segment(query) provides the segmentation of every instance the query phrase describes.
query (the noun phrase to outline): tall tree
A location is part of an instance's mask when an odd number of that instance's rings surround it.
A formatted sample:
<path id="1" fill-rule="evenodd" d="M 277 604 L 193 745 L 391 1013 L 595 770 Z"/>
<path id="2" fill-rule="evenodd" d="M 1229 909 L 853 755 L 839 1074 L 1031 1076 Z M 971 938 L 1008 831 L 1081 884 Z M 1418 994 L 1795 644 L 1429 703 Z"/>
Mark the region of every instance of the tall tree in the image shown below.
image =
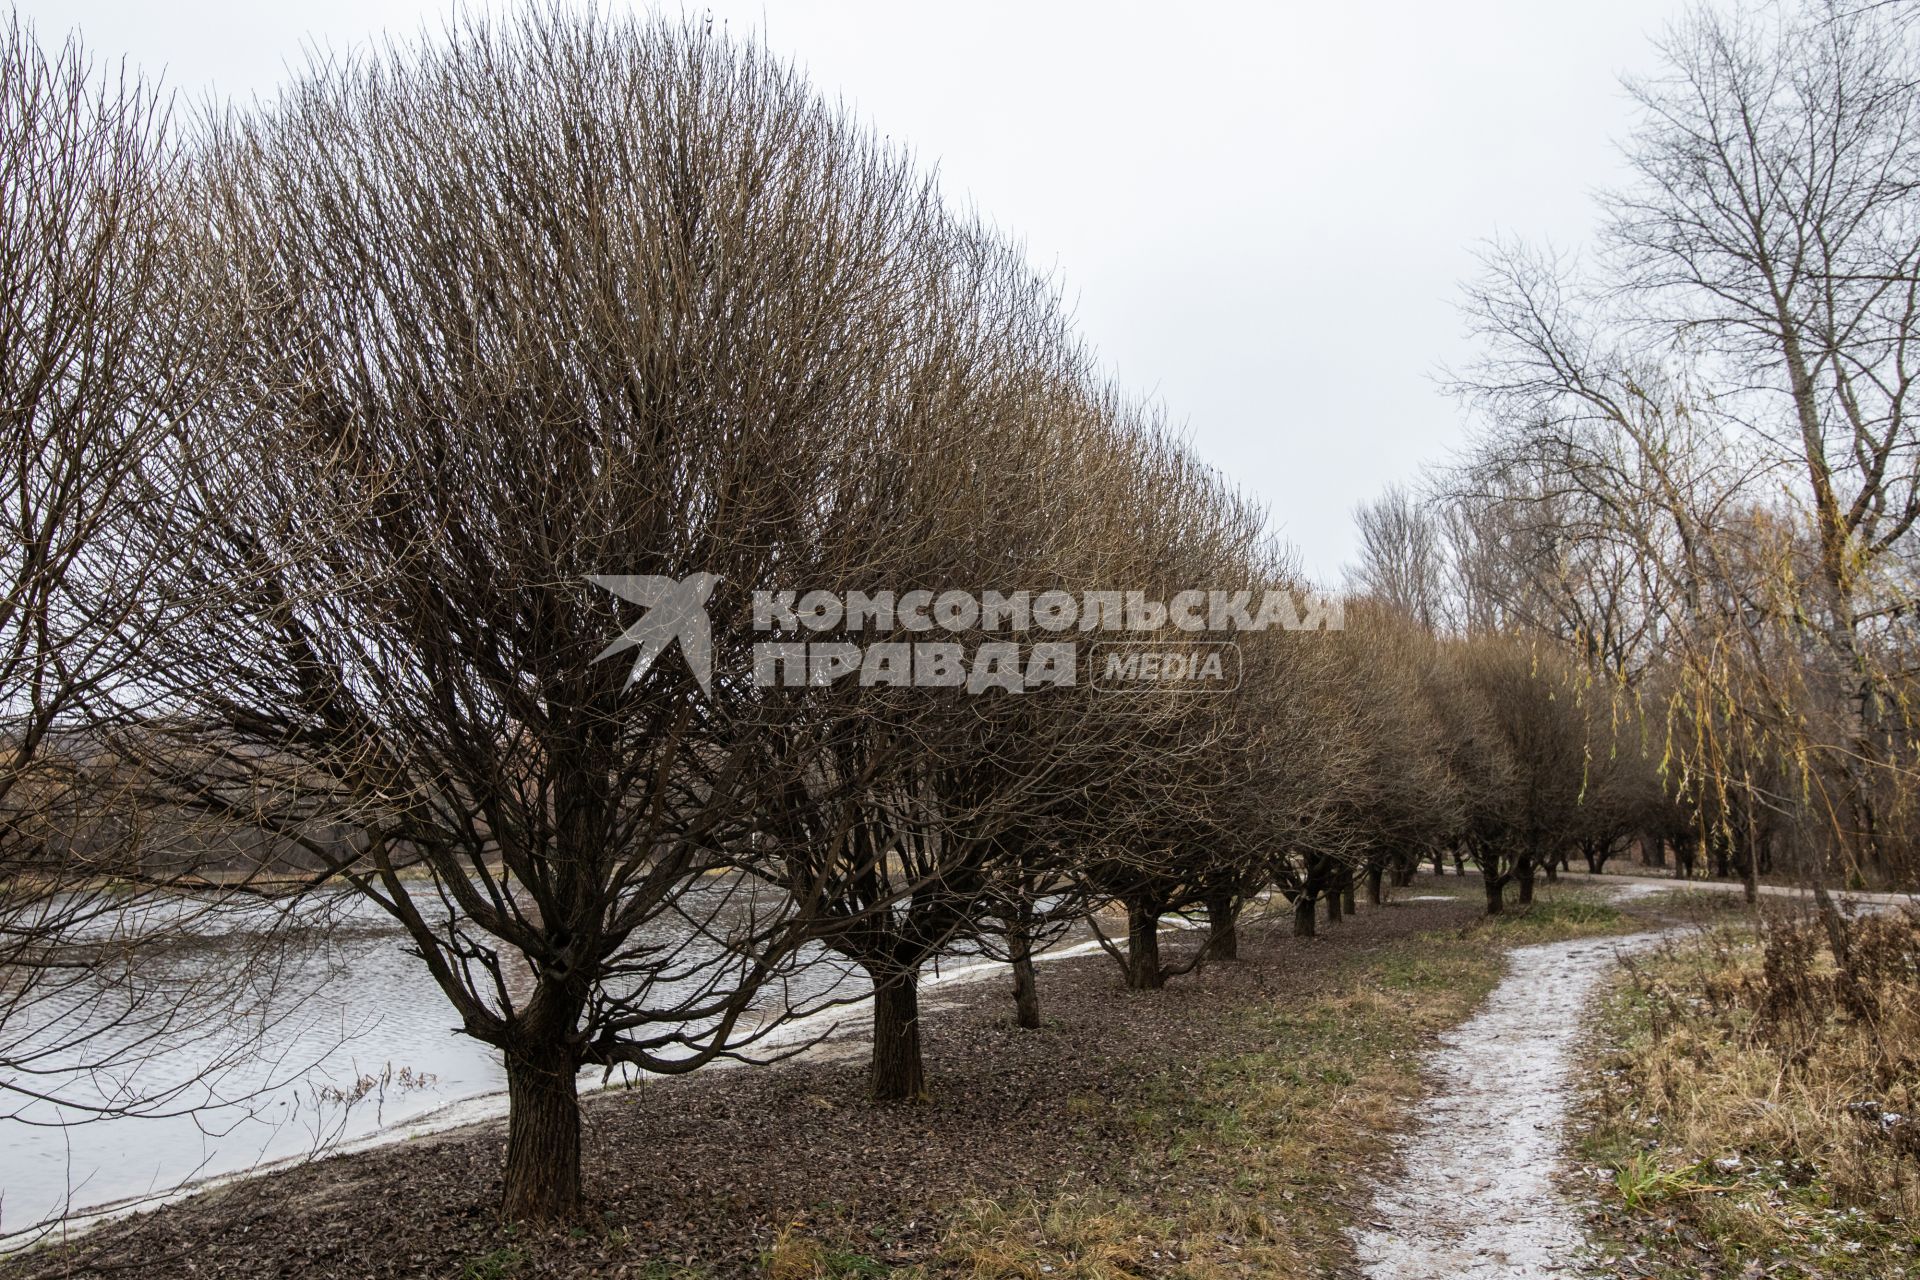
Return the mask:
<path id="1" fill-rule="evenodd" d="M 226 317 L 238 336 L 217 397 L 191 434 L 197 501 L 150 518 L 204 520 L 212 532 L 186 541 L 199 579 L 230 588 L 219 607 L 175 615 L 143 672 L 179 730 L 257 777 L 276 829 L 294 836 L 321 818 L 356 830 L 357 855 L 336 870 L 401 923 L 467 1033 L 502 1052 L 511 1097 L 503 1213 L 513 1218 L 564 1218 L 581 1204 L 577 1071 L 590 1066 L 681 1073 L 752 1042 L 770 1024 L 750 1012 L 759 986 L 795 962 L 810 894 L 769 895 L 735 872 L 768 830 L 766 805 L 816 766 L 807 693 L 752 682 L 755 585 L 850 575 L 889 544 L 829 537 L 847 494 L 889 458 L 888 436 L 967 388 L 918 354 L 939 349 L 956 237 L 927 182 L 810 93 L 796 72 L 699 25 L 543 12 L 512 19 L 460 18 L 441 41 L 311 67 L 274 105 L 216 120 L 193 175 L 205 273 L 188 303 Z"/>

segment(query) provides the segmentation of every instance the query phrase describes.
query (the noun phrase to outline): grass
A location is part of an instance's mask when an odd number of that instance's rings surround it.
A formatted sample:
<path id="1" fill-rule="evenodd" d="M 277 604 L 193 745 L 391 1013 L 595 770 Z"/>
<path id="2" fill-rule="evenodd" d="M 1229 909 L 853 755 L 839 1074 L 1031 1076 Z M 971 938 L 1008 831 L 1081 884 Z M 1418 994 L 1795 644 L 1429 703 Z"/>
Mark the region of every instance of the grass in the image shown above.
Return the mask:
<path id="1" fill-rule="evenodd" d="M 1391 1142 L 1422 1094 L 1421 1056 L 1433 1035 L 1467 1017 L 1503 975 L 1505 949 L 1527 943 L 1621 931 L 1628 919 L 1583 890 L 1559 889 L 1504 917 L 1388 943 L 1345 961 L 1324 996 L 1304 1004 L 1244 1009 L 1257 1051 L 1206 1058 L 1160 1075 L 1129 1104 L 1138 1147 L 1123 1168 L 1097 1171 L 1049 1194 L 999 1201 L 975 1200 L 953 1207 L 935 1258 L 895 1273 L 907 1276 L 962 1275 L 978 1280 L 1120 1280 L 1146 1274 L 1188 1277 L 1323 1277 L 1351 1264 L 1348 1232 L 1370 1200 L 1371 1177 L 1390 1158 Z M 788 1231 L 763 1260 L 770 1280 L 827 1280 L 871 1274 L 829 1240 Z"/>
<path id="2" fill-rule="evenodd" d="M 1524 945 L 1530 942 L 1555 940 L 1617 931 L 1627 918 L 1620 910 L 1600 900 L 1594 891 L 1582 888 L 1562 889 L 1551 898 L 1538 897 L 1532 905 L 1522 909 L 1509 904 L 1507 916 L 1498 919 L 1498 932 L 1505 945 Z"/>
<path id="3" fill-rule="evenodd" d="M 863 1280 L 892 1274 L 892 1268 L 866 1255 L 848 1250 L 832 1248 L 796 1225 L 783 1228 L 769 1249 L 762 1255 L 761 1264 L 770 1280 Z"/>
<path id="4" fill-rule="evenodd" d="M 651 1260 L 641 1265 L 636 1274 L 639 1280 L 705 1280 L 709 1273 L 700 1267 L 657 1260 Z"/>
<path id="5" fill-rule="evenodd" d="M 1698 1178 L 1704 1166 L 1695 1165 L 1685 1169 L 1664 1169 L 1657 1156 L 1650 1152 L 1636 1151 L 1628 1154 L 1614 1168 L 1614 1185 L 1625 1206 L 1638 1211 L 1647 1211 L 1660 1202 L 1681 1196 L 1724 1192 L 1729 1188 Z"/>
<path id="6" fill-rule="evenodd" d="M 1594 1228 L 1618 1257 L 1638 1259 L 1627 1275 L 1815 1277 L 1854 1280 L 1920 1273 L 1920 1144 L 1908 1119 L 1920 1098 L 1920 919 L 1879 918 L 1855 923 L 1855 963 L 1870 993 L 1871 1009 L 1849 1014 L 1838 997 L 1840 971 L 1818 933 L 1805 923 L 1775 916 L 1761 929 L 1746 925 L 1709 929 L 1637 962 L 1602 1004 L 1596 1036 L 1603 1049 L 1586 1091 L 1591 1122 L 1578 1147 L 1600 1190 Z"/>
<path id="7" fill-rule="evenodd" d="M 461 1273 L 462 1280 L 506 1280 L 520 1274 L 530 1260 L 529 1255 L 523 1250 L 512 1247 L 503 1247 L 469 1260 Z"/>

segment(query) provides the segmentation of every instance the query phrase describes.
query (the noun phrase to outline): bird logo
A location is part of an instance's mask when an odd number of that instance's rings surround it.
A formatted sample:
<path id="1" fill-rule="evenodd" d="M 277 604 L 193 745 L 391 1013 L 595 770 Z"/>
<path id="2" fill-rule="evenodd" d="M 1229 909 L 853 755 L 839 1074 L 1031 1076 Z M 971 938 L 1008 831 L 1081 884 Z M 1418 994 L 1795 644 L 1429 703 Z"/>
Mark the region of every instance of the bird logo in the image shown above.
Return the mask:
<path id="1" fill-rule="evenodd" d="M 593 658 L 596 662 L 632 647 L 638 650 L 625 687 L 634 685 L 677 638 L 689 667 L 704 693 L 711 697 L 712 638 L 706 602 L 721 578 L 713 573 L 698 572 L 681 579 L 651 575 L 590 575 L 587 580 L 623 599 L 643 607 L 648 612 Z"/>

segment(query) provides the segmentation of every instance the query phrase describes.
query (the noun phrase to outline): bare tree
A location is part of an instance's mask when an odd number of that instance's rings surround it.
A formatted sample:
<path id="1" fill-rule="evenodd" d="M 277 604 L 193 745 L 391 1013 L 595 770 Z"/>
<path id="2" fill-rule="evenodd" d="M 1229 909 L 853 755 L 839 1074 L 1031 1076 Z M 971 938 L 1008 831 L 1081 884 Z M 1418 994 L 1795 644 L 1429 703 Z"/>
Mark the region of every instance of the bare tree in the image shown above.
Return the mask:
<path id="1" fill-rule="evenodd" d="M 828 537 L 842 502 L 887 457 L 886 432 L 922 417 L 942 390 L 912 353 L 937 344 L 951 233 L 926 182 L 811 95 L 795 72 L 698 26 L 543 14 L 501 22 L 463 18 L 438 42 L 310 68 L 273 107 L 213 121 L 193 184 L 206 272 L 190 303 L 226 317 L 238 335 L 215 401 L 194 425 L 193 574 L 230 589 L 218 607 L 165 617 L 166 643 L 142 670 L 180 736 L 221 751 L 223 768 L 251 773 L 276 831 L 296 840 L 318 820 L 355 830 L 355 855 L 329 865 L 401 923 L 466 1033 L 502 1051 L 511 1111 L 503 1212 L 514 1218 L 564 1218 L 581 1203 L 576 1072 L 588 1066 L 681 1073 L 752 1044 L 771 1027 L 754 993 L 798 962 L 809 900 L 761 893 L 737 869 L 777 834 L 767 806 L 817 767 L 816 742 L 835 722 L 804 694 L 751 682 L 755 584 L 859 574 L 829 554 L 879 555 L 886 542 Z M 614 645 L 635 612 L 592 579 L 603 577 L 679 629 Z"/>
<path id="2" fill-rule="evenodd" d="M 147 804 L 147 780 L 120 748 L 137 656 L 152 637 L 142 620 L 175 548 L 141 536 L 135 513 L 172 500 L 175 476 L 163 461 L 172 432 L 205 392 L 210 364 L 203 334 L 161 322 L 179 279 L 170 178 L 177 162 L 165 98 L 123 70 L 97 67 L 76 38 L 49 54 L 16 16 L 0 38 L 0 400 L 0 935 L 0 1114 L 19 1124 L 61 1125 L 112 1116 L 177 1114 L 206 1102 L 209 1082 L 247 1053 L 246 1012 L 262 1009 L 273 966 L 260 962 L 275 933 L 273 912 L 254 913 L 253 952 L 236 946 L 233 966 L 170 972 L 151 963 L 243 903 L 268 851 L 231 825 Z"/>
<path id="3" fill-rule="evenodd" d="M 1419 626 L 1433 630 L 1441 620 L 1444 569 L 1439 532 L 1432 513 L 1406 488 L 1392 484 L 1375 500 L 1356 509 L 1355 520 L 1361 543 L 1361 562 L 1352 575 L 1355 590 L 1383 606 L 1399 611 Z"/>

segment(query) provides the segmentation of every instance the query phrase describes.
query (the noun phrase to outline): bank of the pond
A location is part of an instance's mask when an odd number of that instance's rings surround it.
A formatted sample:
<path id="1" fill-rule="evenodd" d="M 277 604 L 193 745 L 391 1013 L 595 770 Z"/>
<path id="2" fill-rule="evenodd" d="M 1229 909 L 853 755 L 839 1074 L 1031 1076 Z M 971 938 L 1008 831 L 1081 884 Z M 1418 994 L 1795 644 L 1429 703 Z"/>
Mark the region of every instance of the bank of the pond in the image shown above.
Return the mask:
<path id="1" fill-rule="evenodd" d="M 1019 1032 L 1001 983 L 954 987 L 929 1014 L 925 1031 L 933 1102 L 878 1110 L 865 1101 L 858 1053 L 667 1081 L 588 1100 L 586 1159 L 593 1220 L 569 1231 L 533 1231 L 495 1221 L 503 1132 L 497 1122 L 305 1165 L 222 1188 L 0 1263 L 0 1276 L 286 1277 L 859 1275 L 900 1268 L 981 1276 L 1110 1274 L 1112 1264 L 1152 1273 L 1202 1261 L 1227 1273 L 1320 1276 L 1351 1265 L 1350 1230 L 1421 1088 L 1420 1053 L 1436 1032 L 1466 1016 L 1498 978 L 1509 945 L 1632 926 L 1601 912 L 1554 910 L 1478 924 L 1477 879 L 1422 879 L 1416 900 L 1368 910 L 1312 940 L 1293 939 L 1282 927 L 1249 929 L 1241 963 L 1212 965 L 1155 993 L 1125 993 L 1112 963 L 1100 954 L 1056 961 L 1042 974 L 1043 1030 Z M 1462 900 L 1430 900 L 1436 886 Z"/>

